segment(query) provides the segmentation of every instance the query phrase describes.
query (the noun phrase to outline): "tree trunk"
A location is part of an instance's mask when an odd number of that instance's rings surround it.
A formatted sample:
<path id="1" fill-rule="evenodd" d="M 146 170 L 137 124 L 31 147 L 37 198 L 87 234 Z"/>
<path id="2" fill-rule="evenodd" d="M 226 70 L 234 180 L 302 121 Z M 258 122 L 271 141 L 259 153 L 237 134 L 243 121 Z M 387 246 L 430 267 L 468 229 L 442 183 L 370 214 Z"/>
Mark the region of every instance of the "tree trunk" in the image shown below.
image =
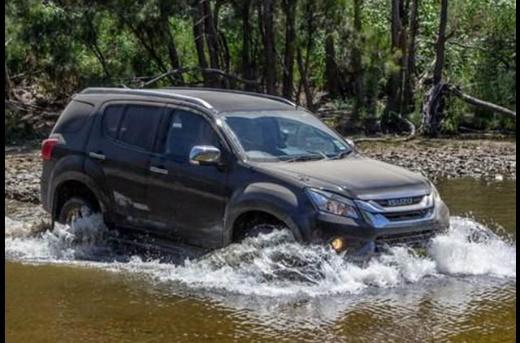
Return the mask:
<path id="1" fill-rule="evenodd" d="M 444 64 L 445 53 L 446 30 L 448 15 L 448 0 L 441 0 L 441 5 L 440 20 L 439 31 L 436 44 L 436 58 L 434 67 L 433 80 L 434 85 L 441 83 Z"/>
<path id="2" fill-rule="evenodd" d="M 263 0 L 261 8 L 261 25 L 264 47 L 264 75 L 267 94 L 276 94 L 276 70 L 275 47 L 274 45 L 275 41 L 273 23 L 273 0 Z"/>
<path id="3" fill-rule="evenodd" d="M 339 74 L 337 65 L 336 60 L 335 48 L 334 43 L 334 38 L 329 30 L 327 30 L 325 41 L 325 63 L 326 85 L 330 98 L 336 98 L 340 96 L 339 83 Z"/>
<path id="4" fill-rule="evenodd" d="M 170 64 L 171 68 L 176 69 L 181 67 L 180 62 L 175 43 L 172 35 L 169 29 L 169 26 L 167 20 L 166 20 L 164 24 L 164 28 L 165 32 L 164 31 L 167 46 L 168 54 L 170 60 Z"/>
<path id="5" fill-rule="evenodd" d="M 365 96 L 363 80 L 363 74 L 361 50 L 361 32 L 362 28 L 361 17 L 361 12 L 362 0 L 354 0 L 354 42 L 352 50 L 352 67 L 354 75 L 354 88 L 355 96 L 353 116 L 353 120 L 358 120 L 359 118 L 361 109 L 365 106 Z"/>
<path id="6" fill-rule="evenodd" d="M 5 99 L 9 100 L 11 97 L 13 87 L 12 84 L 9 74 L 8 70 L 7 63 L 8 62 L 4 61 L 5 67 L 5 75 L 4 73 L 5 81 Z"/>
<path id="7" fill-rule="evenodd" d="M 219 40 L 220 46 L 221 44 L 222 56 L 222 61 L 224 69 L 228 74 L 230 71 L 231 56 L 230 53 L 229 48 L 226 37 L 222 31 L 218 30 Z"/>
<path id="8" fill-rule="evenodd" d="M 422 132 L 427 135 L 432 137 L 436 137 L 439 133 L 442 120 L 444 107 L 445 103 L 444 95 L 445 91 L 445 84 L 441 83 L 438 83 L 431 88 L 425 95 L 425 99 L 423 103 L 422 110 L 423 121 L 422 126 Z"/>
<path id="9" fill-rule="evenodd" d="M 297 61 L 301 82 L 303 87 L 306 100 L 306 107 L 312 110 L 314 106 L 313 105 L 313 98 L 308 79 L 306 70 L 300 48 L 298 48 L 297 55 Z"/>
<path id="10" fill-rule="evenodd" d="M 406 53 L 406 40 L 403 25 L 404 6 L 402 0 L 392 0 L 391 9 L 391 41 L 392 53 L 398 55 L 395 59 L 396 69 L 391 75 L 387 85 L 387 93 L 388 97 L 386 106 L 381 123 L 384 132 L 399 131 L 399 118 L 401 114 L 402 106 L 402 82 L 404 54 Z"/>
<path id="11" fill-rule="evenodd" d="M 217 34 L 216 30 L 214 26 L 214 22 L 210 5 L 209 0 L 200 0 L 199 3 L 203 21 L 204 25 L 204 29 L 206 44 L 208 48 L 209 62 L 211 68 L 216 69 L 220 69 L 219 56 L 219 48 Z M 219 80 L 212 75 L 210 79 L 210 84 L 215 87 L 221 86 Z"/>
<path id="12" fill-rule="evenodd" d="M 255 75 L 252 63 L 251 40 L 250 34 L 251 30 L 250 16 L 251 10 L 251 0 L 244 0 L 240 3 L 241 5 L 239 12 L 242 17 L 242 39 L 241 62 L 242 75 L 245 79 L 249 79 L 251 80 L 255 78 Z M 253 85 L 245 84 L 244 86 L 246 90 L 254 90 Z"/>
<path id="13" fill-rule="evenodd" d="M 221 0 L 217 0 L 214 7 L 213 12 L 213 26 L 217 36 L 217 40 L 218 48 L 220 54 L 219 56 L 221 66 L 228 74 L 230 70 L 230 54 L 229 49 L 226 38 L 223 32 L 219 28 L 219 13 L 222 6 L 224 2 Z"/>
<path id="14" fill-rule="evenodd" d="M 205 53 L 204 42 L 204 28 L 200 2 L 197 2 L 193 7 L 193 14 L 192 18 L 193 22 L 192 26 L 194 39 L 197 55 L 198 60 L 198 64 L 201 70 L 205 70 L 208 66 Z M 209 81 L 207 75 L 202 71 L 202 75 L 205 85 L 208 85 Z"/>
<path id="15" fill-rule="evenodd" d="M 164 17 L 162 20 L 163 32 L 165 43 L 167 47 L 168 54 L 170 62 L 171 69 L 177 69 L 181 67 L 179 58 L 173 36 L 170 29 L 169 24 L 168 18 Z M 184 81 L 182 75 L 176 76 L 177 80 L 180 85 L 184 84 Z"/>
<path id="16" fill-rule="evenodd" d="M 305 58 L 303 55 L 302 46 L 298 46 L 297 51 L 297 59 L 298 69 L 300 76 L 300 82 L 298 91 L 298 95 L 303 87 L 306 101 L 306 106 L 312 111 L 314 107 L 313 98 L 310 79 L 309 81 L 308 73 L 310 65 L 310 56 L 313 48 L 314 36 L 313 34 L 316 30 L 315 20 L 316 2 L 310 0 L 305 1 L 304 14 L 304 25 L 302 25 L 302 31 L 301 36 L 305 38 Z"/>
<path id="17" fill-rule="evenodd" d="M 422 129 L 423 133 L 434 138 L 439 135 L 443 116 L 444 99 L 443 96 L 447 86 L 441 82 L 442 78 L 444 63 L 445 52 L 446 28 L 448 16 L 448 0 L 441 0 L 440 20 L 439 29 L 436 45 L 436 56 L 433 75 L 433 82 L 432 87 L 427 93 L 424 100 L 422 112 L 423 118 Z"/>
<path id="18" fill-rule="evenodd" d="M 415 84 L 416 62 L 416 41 L 419 25 L 418 11 L 419 5 L 419 0 L 412 0 L 411 9 L 411 13 L 409 29 L 409 35 L 407 51 L 407 57 L 406 57 L 403 80 L 404 85 L 403 94 L 403 108 L 405 113 L 410 113 L 414 111 L 414 94 Z"/>
<path id="19" fill-rule="evenodd" d="M 295 44 L 296 37 L 295 28 L 295 24 L 296 12 L 295 14 L 297 0 L 284 0 L 284 8 L 286 19 L 285 45 L 284 58 L 284 65 L 283 82 L 282 93 L 285 98 L 292 99 L 293 95 L 294 66 Z"/>

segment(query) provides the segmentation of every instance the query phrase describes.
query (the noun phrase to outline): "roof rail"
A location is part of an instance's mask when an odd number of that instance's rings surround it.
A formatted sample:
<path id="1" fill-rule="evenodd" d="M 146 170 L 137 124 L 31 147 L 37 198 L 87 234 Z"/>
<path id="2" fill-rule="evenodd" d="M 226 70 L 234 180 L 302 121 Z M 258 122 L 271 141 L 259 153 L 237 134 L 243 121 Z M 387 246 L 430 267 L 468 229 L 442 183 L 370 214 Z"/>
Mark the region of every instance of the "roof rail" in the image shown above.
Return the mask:
<path id="1" fill-rule="evenodd" d="M 195 104 L 200 105 L 204 107 L 210 109 L 214 108 L 207 102 L 201 99 L 194 97 L 167 92 L 161 92 L 160 90 L 138 89 L 117 88 L 105 87 L 89 87 L 80 92 L 82 94 L 89 94 L 112 93 L 120 94 L 143 95 L 151 95 L 153 96 L 170 98 L 182 100 Z"/>
<path id="2" fill-rule="evenodd" d="M 174 89 L 183 90 L 201 90 L 214 91 L 230 93 L 241 94 L 253 96 L 261 97 L 284 103 L 297 108 L 297 105 L 291 101 L 285 98 L 268 94 L 245 91 L 228 89 L 215 88 L 207 87 L 165 87 L 167 89 L 176 90 Z"/>

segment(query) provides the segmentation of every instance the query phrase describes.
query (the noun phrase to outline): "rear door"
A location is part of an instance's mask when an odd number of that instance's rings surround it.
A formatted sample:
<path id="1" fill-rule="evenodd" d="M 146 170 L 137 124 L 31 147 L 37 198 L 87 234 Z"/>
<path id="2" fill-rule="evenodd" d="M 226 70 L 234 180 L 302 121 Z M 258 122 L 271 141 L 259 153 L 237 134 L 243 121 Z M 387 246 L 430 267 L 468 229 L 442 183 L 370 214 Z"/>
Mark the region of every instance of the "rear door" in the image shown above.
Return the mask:
<path id="1" fill-rule="evenodd" d="M 100 166 L 104 175 L 105 187 L 113 200 L 113 211 L 114 219 L 118 224 L 141 227 L 147 224 L 149 208 L 146 202 L 146 190 L 149 179 L 149 169 L 152 150 L 158 128 L 165 108 L 163 104 L 140 102 L 131 103 L 111 102 L 103 107 L 97 121 L 95 129 L 95 137 L 89 141 L 87 151 L 90 159 Z"/>
<path id="2" fill-rule="evenodd" d="M 224 213 L 227 199 L 227 174 L 226 169 L 215 166 L 206 166 L 190 164 L 189 155 L 191 148 L 196 145 L 211 145 L 219 148 L 226 160 L 227 150 L 210 120 L 203 115 L 187 109 L 168 107 L 162 142 L 159 142 L 158 153 L 152 158 L 150 167 L 152 171 L 148 191 L 148 202 L 150 206 L 150 216 L 156 228 L 167 235 L 175 237 L 187 243 L 198 246 L 211 248 L 220 247 L 222 243 Z"/>

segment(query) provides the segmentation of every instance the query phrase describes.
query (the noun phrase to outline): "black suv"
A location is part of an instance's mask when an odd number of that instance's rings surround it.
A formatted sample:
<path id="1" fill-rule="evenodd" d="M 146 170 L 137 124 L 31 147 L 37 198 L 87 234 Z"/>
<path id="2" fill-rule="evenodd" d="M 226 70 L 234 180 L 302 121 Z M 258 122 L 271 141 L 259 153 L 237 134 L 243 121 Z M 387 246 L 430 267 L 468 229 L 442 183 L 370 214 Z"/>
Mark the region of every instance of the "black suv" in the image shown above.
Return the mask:
<path id="1" fill-rule="evenodd" d="M 42 143 L 43 173 L 41 183 L 42 204 L 55 221 L 66 223 L 89 212 L 101 212 L 108 226 L 134 232 L 142 232 L 208 249 L 220 248 L 248 236 L 279 228 L 290 230 L 296 240 L 308 243 L 329 244 L 337 251 L 348 250 L 353 253 L 376 252 L 384 246 L 398 243 L 413 244 L 428 241 L 433 235 L 449 226 L 449 212 L 432 183 L 422 176 L 398 167 L 364 157 L 346 140 L 304 109 L 283 98 L 253 93 L 203 88 L 176 88 L 145 90 L 109 88 L 88 88 L 75 96 L 61 115 L 50 136 Z"/>

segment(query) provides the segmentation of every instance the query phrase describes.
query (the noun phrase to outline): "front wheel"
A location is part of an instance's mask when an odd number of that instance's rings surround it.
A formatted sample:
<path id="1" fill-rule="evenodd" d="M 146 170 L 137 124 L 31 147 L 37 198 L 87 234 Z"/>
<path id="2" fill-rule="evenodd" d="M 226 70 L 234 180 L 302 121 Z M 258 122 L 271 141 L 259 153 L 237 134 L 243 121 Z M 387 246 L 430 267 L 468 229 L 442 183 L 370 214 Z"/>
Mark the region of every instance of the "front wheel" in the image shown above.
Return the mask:
<path id="1" fill-rule="evenodd" d="M 78 197 L 72 197 L 64 203 L 60 211 L 58 218 L 58 222 L 60 223 L 69 225 L 77 219 L 87 217 L 95 213 L 95 208 L 92 203 L 85 199 Z"/>
<path id="2" fill-rule="evenodd" d="M 288 227 L 284 225 L 280 225 L 270 224 L 264 223 L 266 224 L 259 224 L 255 225 L 250 229 L 245 232 L 242 239 L 252 238 L 256 237 L 260 235 L 266 235 L 272 233 L 276 231 L 284 234 L 276 238 L 276 240 L 282 239 L 283 240 L 294 240 L 294 236 Z"/>
<path id="3" fill-rule="evenodd" d="M 253 237 L 260 236 L 258 235 L 264 234 L 268 234 L 276 230 L 284 229 L 288 229 L 285 227 L 281 227 L 270 224 L 258 224 L 253 227 L 247 231 L 246 232 L 244 236 L 244 238 Z"/>

